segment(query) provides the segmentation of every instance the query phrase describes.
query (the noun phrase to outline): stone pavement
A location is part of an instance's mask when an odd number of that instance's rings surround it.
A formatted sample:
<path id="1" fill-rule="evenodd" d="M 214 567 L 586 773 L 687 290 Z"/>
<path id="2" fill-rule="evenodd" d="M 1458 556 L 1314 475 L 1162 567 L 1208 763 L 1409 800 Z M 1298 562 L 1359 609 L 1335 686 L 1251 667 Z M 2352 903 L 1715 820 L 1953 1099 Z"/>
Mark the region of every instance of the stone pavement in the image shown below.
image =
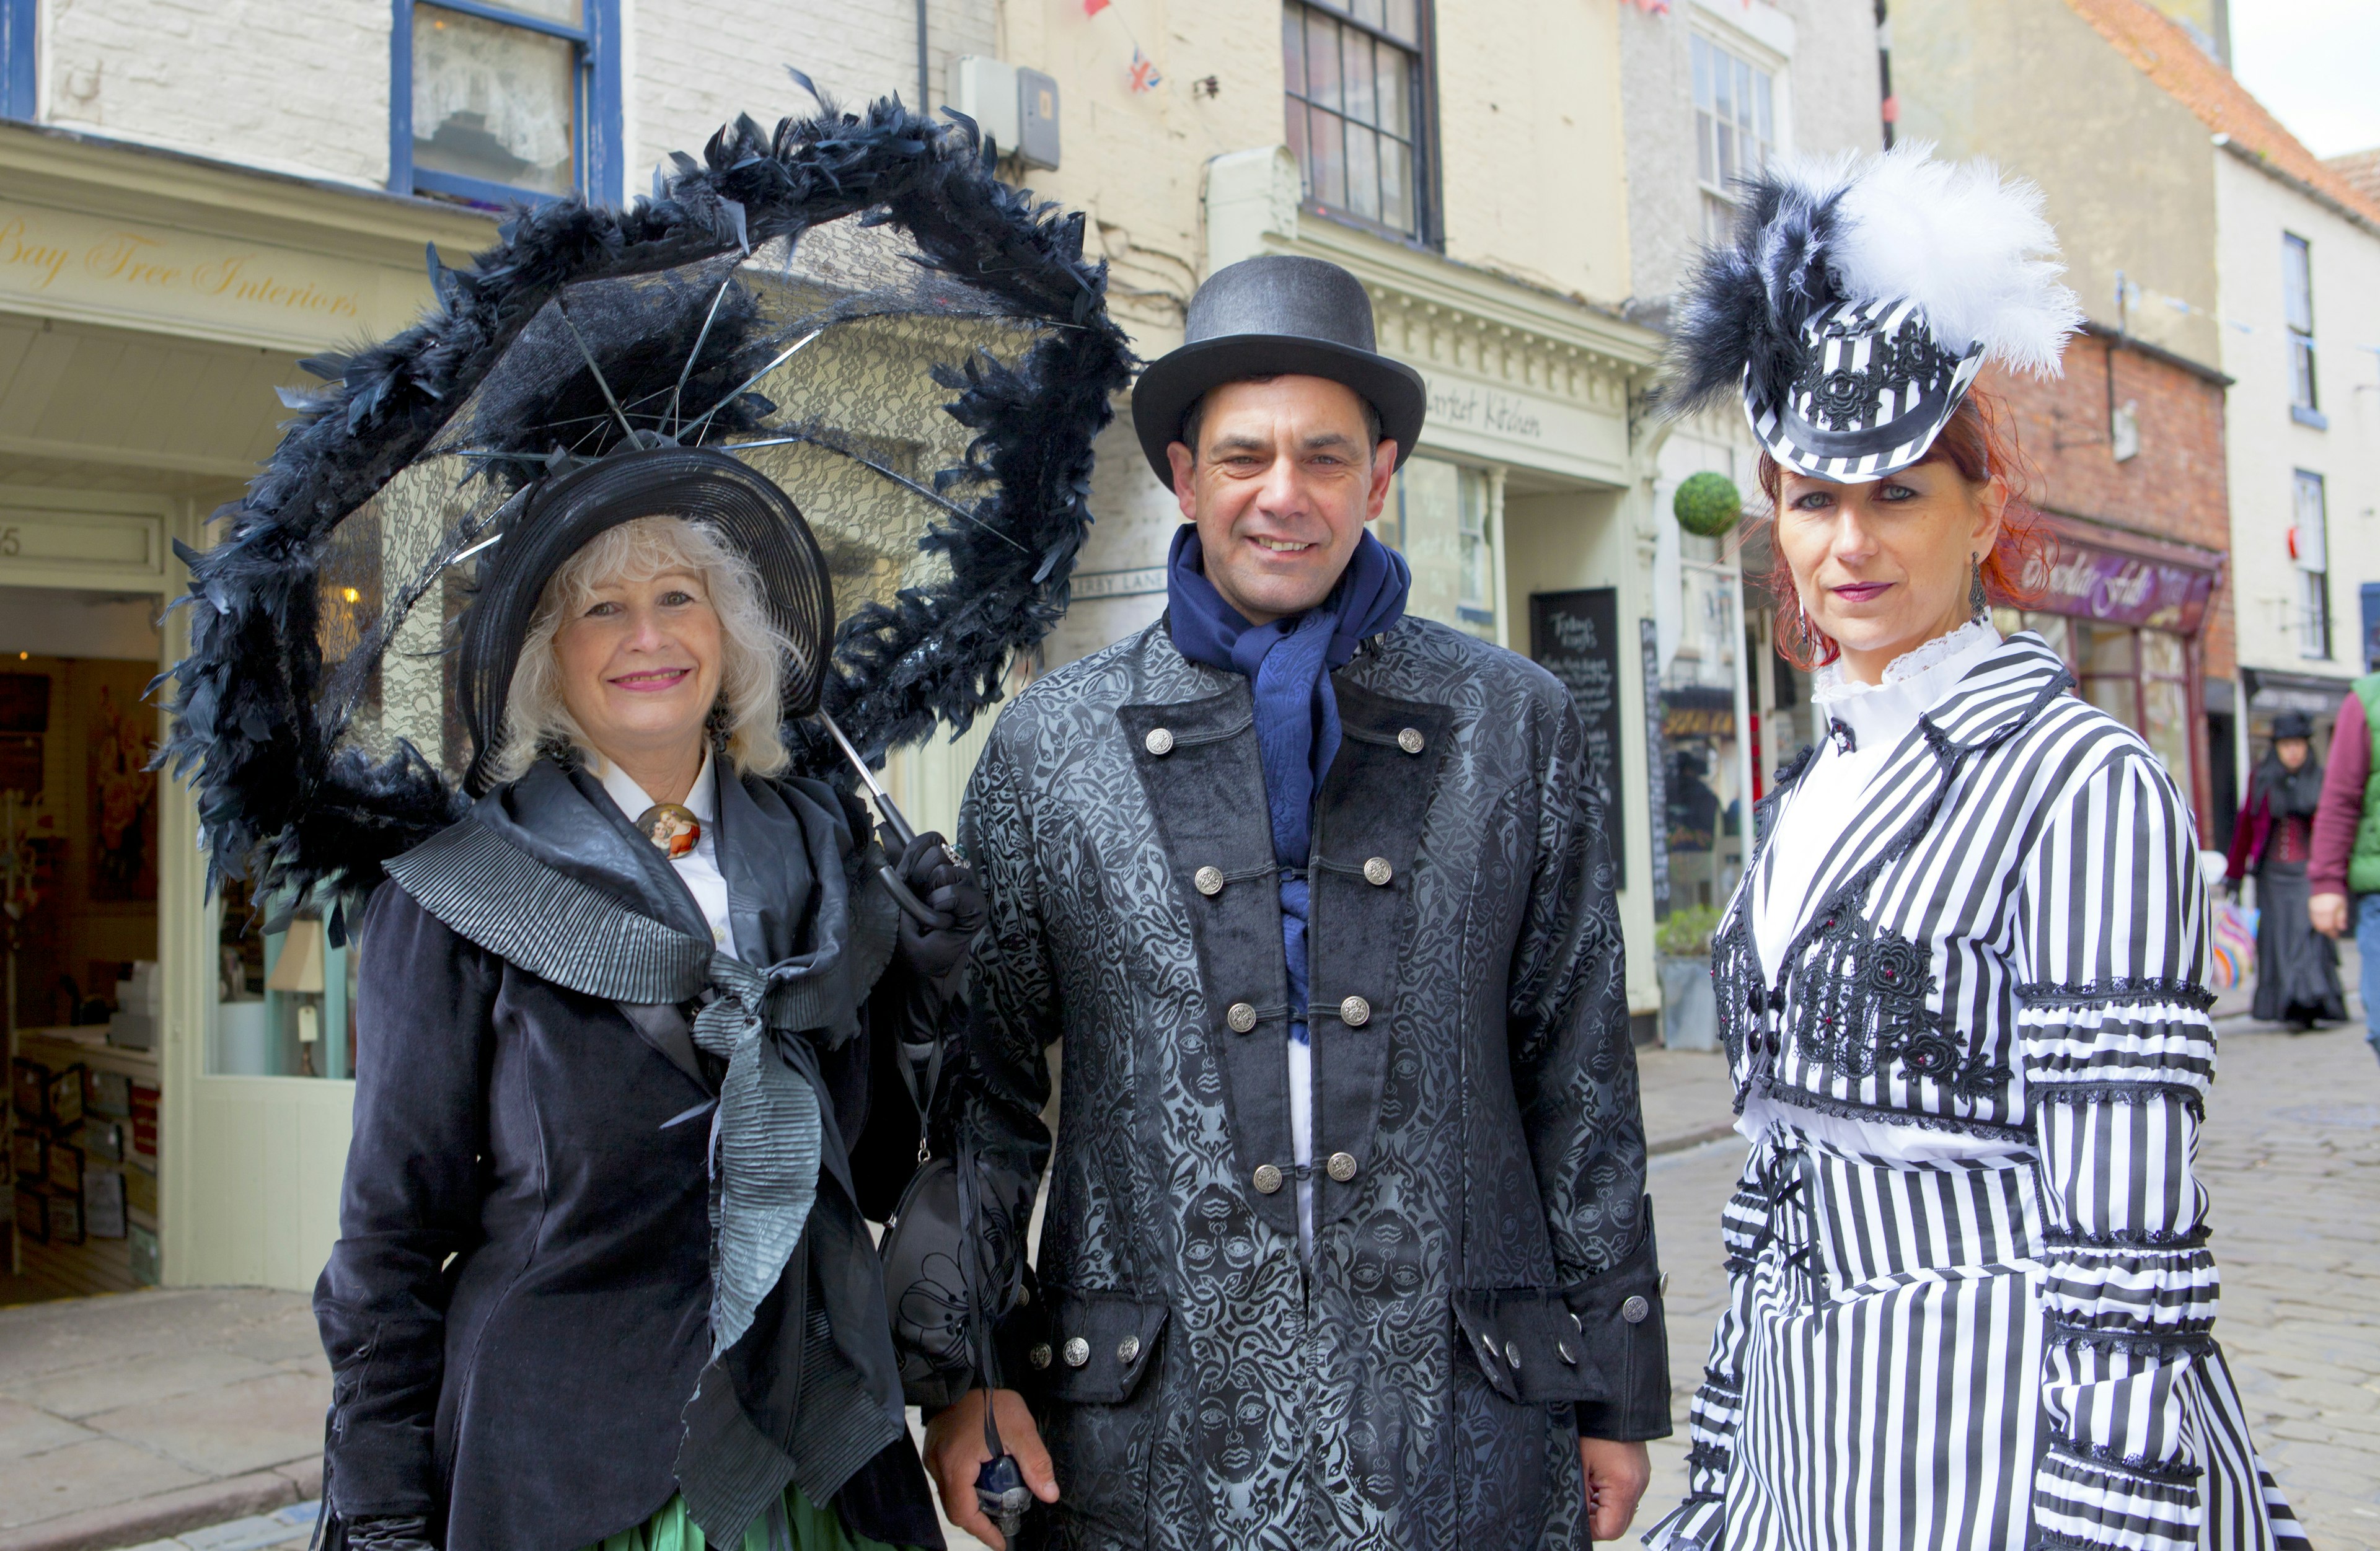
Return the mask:
<path id="1" fill-rule="evenodd" d="M 257 1290 L 193 1290 L 0 1309 L 0 1551 L 295 1551 L 310 1535 L 328 1379 L 304 1296 Z M 2202 1152 L 2226 1284 L 2221 1336 L 2267 1458 L 2323 1551 L 2380 1551 L 2380 1065 L 2353 1030 L 2291 1037 L 2224 1018 L 2222 1063 Z M 1730 1088 L 1717 1054 L 1640 1051 L 1654 1198 L 1662 1233 L 1679 1436 L 1654 1446 L 1656 1476 L 1638 1529 L 1674 1502 L 1682 1486 L 1683 1416 L 1724 1289 L 1717 1251 L 1717 1218 L 1742 1154 L 1729 1132 Z M 978 1551 L 978 1543 L 953 1533 L 952 1551 Z"/>

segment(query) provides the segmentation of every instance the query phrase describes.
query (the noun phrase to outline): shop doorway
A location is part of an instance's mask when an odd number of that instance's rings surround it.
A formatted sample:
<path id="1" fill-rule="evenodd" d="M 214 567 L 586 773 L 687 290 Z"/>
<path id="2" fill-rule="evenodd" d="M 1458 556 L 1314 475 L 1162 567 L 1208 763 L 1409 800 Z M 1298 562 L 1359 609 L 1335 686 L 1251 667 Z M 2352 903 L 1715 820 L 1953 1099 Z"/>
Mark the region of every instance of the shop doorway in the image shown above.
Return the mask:
<path id="1" fill-rule="evenodd" d="M 6 888 L 6 1008 L 10 1097 L 5 1123 L 7 1179 L 0 1271 L 0 1303 L 125 1290 L 161 1280 L 160 1110 L 163 988 L 159 975 L 161 782 L 147 767 L 160 727 L 146 692 L 162 661 L 156 594 L 0 586 L 0 878 Z"/>

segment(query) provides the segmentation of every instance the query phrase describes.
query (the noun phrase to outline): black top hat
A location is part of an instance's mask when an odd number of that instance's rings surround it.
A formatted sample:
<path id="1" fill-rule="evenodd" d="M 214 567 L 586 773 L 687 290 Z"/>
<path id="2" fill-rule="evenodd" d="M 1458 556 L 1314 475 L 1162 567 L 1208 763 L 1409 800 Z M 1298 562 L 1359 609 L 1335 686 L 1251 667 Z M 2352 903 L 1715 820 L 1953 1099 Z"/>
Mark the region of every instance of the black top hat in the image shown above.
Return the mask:
<path id="1" fill-rule="evenodd" d="M 781 694 L 787 721 L 814 711 L 822 690 L 834 615 L 830 575 L 813 533 L 790 497 L 774 481 L 722 451 L 666 445 L 618 452 L 548 479 L 510 523 L 482 571 L 461 628 L 457 707 L 476 745 L 465 789 L 476 797 L 492 784 L 492 761 L 503 740 L 508 697 L 521 648 L 547 583 L 585 545 L 612 528 L 645 516 L 674 516 L 709 527 L 748 565 L 775 622 L 795 648 Z"/>
<path id="2" fill-rule="evenodd" d="M 1197 289 L 1187 309 L 1184 344 L 1147 367 L 1135 387 L 1132 401 L 1136 433 L 1161 486 L 1173 488 L 1168 446 L 1180 439 L 1184 418 L 1193 405 L 1210 389 L 1232 382 L 1281 374 L 1315 375 L 1342 383 L 1366 399 L 1380 417 L 1382 434 L 1396 442 L 1399 465 L 1411 454 L 1426 417 L 1427 391 L 1418 371 L 1377 351 L 1371 302 L 1356 277 L 1336 264 L 1310 258 L 1276 254 L 1242 261 L 1214 273 Z"/>

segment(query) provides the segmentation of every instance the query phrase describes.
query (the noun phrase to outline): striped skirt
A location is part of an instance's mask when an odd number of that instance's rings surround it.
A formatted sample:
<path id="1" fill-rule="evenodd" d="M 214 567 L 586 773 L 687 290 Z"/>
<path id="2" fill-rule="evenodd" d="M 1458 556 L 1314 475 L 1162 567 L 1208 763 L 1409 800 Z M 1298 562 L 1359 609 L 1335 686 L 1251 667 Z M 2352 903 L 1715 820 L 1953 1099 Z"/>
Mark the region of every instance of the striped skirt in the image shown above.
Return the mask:
<path id="1" fill-rule="evenodd" d="M 2050 1439 L 2043 1396 L 2048 1336 L 2036 1177 L 2027 1154 L 1891 1163 L 1816 1145 L 1779 1125 L 1756 1145 L 1725 1222 L 1733 1298 L 1714 1341 L 1712 1378 L 1696 1401 L 1697 1436 L 1709 1425 L 1732 1436 L 1719 1498 L 1691 1499 L 1644 1537 L 1658 1551 L 1897 1551 L 1914 1546 L 2022 1551 L 2032 1545 L 2099 1544 L 2094 1529 L 2058 1521 L 2056 1494 L 2034 1494 Z M 2211 1347 L 2182 1374 L 2184 1429 L 2203 1472 L 2195 1486 L 2204 1515 L 2197 1545 L 2224 1551 L 2291 1551 L 2306 1542 L 2253 1448 L 2240 1400 L 2219 1351 Z M 2139 1544 L 2168 1544 L 2152 1531 Z"/>

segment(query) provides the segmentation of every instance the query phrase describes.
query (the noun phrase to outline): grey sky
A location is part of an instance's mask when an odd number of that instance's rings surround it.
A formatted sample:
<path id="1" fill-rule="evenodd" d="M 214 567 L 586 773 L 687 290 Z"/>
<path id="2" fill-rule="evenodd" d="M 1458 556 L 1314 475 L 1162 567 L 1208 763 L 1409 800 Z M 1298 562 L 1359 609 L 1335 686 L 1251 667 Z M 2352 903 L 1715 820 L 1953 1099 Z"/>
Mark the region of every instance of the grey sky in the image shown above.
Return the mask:
<path id="1" fill-rule="evenodd" d="M 2326 158 L 2380 146 L 2380 0 L 2232 0 L 2229 9 L 2235 76 L 2316 155 Z"/>

